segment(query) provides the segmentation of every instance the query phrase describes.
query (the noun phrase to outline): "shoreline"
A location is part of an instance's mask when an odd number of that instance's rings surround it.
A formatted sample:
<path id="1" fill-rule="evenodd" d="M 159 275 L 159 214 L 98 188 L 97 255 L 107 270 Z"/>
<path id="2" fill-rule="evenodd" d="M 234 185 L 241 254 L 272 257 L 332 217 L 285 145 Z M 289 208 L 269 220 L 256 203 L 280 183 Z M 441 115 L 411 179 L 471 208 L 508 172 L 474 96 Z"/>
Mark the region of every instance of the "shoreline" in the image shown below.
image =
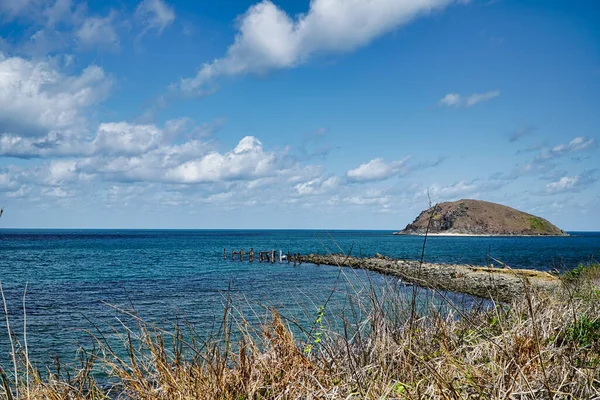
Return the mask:
<path id="1" fill-rule="evenodd" d="M 539 235 L 507 234 L 480 234 L 460 233 L 449 232 L 445 233 L 428 233 L 427 236 L 450 237 L 568 237 L 573 235 L 568 234 L 562 235 Z M 394 232 L 393 235 L 402 236 L 416 236 L 421 237 L 425 236 L 425 233 L 410 233 Z"/>

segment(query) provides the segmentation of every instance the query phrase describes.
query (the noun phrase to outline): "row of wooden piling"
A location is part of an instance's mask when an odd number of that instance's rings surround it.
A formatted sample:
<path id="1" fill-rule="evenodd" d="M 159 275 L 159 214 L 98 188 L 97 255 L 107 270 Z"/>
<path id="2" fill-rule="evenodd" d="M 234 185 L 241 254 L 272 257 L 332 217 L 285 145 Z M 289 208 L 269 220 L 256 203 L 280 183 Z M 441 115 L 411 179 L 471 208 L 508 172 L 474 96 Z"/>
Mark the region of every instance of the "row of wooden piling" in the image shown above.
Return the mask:
<path id="1" fill-rule="evenodd" d="M 302 258 L 300 253 L 290 253 L 288 250 L 287 254 L 283 254 L 282 250 L 279 250 L 279 255 L 278 260 L 281 265 L 285 260 L 289 264 L 293 262 L 293 265 L 302 264 Z M 249 262 L 254 262 L 255 258 L 255 252 L 252 247 L 249 252 L 245 252 L 243 248 L 238 251 L 231 249 L 231 260 L 235 260 L 244 261 L 244 256 L 247 255 Z M 268 251 L 258 251 L 258 262 L 276 263 L 277 257 L 276 250 L 272 250 Z M 223 259 L 228 260 L 228 253 L 226 248 L 223 249 Z"/>

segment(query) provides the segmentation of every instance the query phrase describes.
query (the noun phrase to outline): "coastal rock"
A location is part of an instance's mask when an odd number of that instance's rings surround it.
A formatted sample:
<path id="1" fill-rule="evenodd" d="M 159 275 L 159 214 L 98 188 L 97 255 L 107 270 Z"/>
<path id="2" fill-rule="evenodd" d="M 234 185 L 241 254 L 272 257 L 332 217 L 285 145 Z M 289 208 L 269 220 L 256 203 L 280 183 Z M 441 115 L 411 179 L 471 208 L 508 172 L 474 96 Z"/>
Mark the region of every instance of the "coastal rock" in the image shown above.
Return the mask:
<path id="1" fill-rule="evenodd" d="M 429 234 L 483 235 L 506 236 L 566 236 L 567 234 L 562 230 L 543 218 L 514 209 L 500 204 L 478 200 L 464 199 L 453 202 L 444 202 L 421 212 L 417 218 L 403 229 L 395 234 L 418 235 L 424 235 L 429 223 Z"/>
<path id="2" fill-rule="evenodd" d="M 480 266 L 453 264 L 427 263 L 421 263 L 415 260 L 395 260 L 389 257 L 381 256 L 360 258 L 339 254 L 318 255 L 310 254 L 302 257 L 303 262 L 319 265 L 331 265 L 365 269 L 401 278 L 403 282 L 429 288 L 438 289 L 506 302 L 521 300 L 529 290 L 550 294 L 558 292 L 561 287 L 561 281 L 556 277 L 546 272 L 526 269 L 494 268 L 487 266 Z"/>

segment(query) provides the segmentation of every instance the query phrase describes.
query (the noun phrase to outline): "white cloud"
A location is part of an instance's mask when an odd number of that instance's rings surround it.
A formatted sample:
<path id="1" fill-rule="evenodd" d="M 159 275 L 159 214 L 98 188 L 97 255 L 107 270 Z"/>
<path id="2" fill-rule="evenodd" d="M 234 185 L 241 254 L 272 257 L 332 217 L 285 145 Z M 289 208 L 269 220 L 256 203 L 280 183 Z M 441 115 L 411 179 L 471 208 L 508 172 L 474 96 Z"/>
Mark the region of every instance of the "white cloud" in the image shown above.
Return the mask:
<path id="1" fill-rule="evenodd" d="M 21 158 L 41 158 L 71 156 L 78 156 L 91 154 L 93 150 L 90 143 L 86 142 L 82 142 L 80 137 L 76 135 L 65 135 L 58 132 L 51 132 L 44 137 L 38 138 L 34 137 L 32 138 L 13 135 L 0 134 L 0 155 L 5 156 Z"/>
<path id="2" fill-rule="evenodd" d="M 541 194 L 552 194 L 568 192 L 578 192 L 583 190 L 588 187 L 590 187 L 598 181 L 596 169 L 584 171 L 582 174 L 574 176 L 564 176 L 557 180 L 546 184 L 545 189 L 545 193 Z"/>
<path id="3" fill-rule="evenodd" d="M 53 5 L 50 3 L 43 11 L 44 16 L 46 19 L 46 27 L 54 27 L 58 22 L 65 21 L 69 22 L 74 16 L 72 13 L 73 4 L 73 0 L 56 0 Z"/>
<path id="4" fill-rule="evenodd" d="M 23 185 L 23 186 L 19 187 L 19 189 L 5 193 L 6 196 L 10 198 L 24 198 L 28 196 L 31 191 L 31 188 L 27 186 Z"/>
<path id="5" fill-rule="evenodd" d="M 39 137 L 26 137 L 14 135 L 0 135 L 0 155 L 22 158 L 78 157 L 101 156 L 129 156 L 142 155 L 146 157 L 157 157 L 168 158 L 172 160 L 186 160 L 205 153 L 209 145 L 197 139 L 213 129 L 215 125 L 222 122 L 214 122 L 209 124 L 195 125 L 191 119 L 166 121 L 164 127 L 160 128 L 152 124 L 134 124 L 122 121 L 118 122 L 100 123 L 93 138 L 83 135 L 71 135 L 56 131 L 51 132 L 45 136 Z M 172 144 L 173 140 L 178 137 L 186 139 L 182 144 Z"/>
<path id="6" fill-rule="evenodd" d="M 166 28 L 174 22 L 175 18 L 175 13 L 171 7 L 161 0 L 143 0 L 138 6 L 135 12 L 135 18 L 146 26 L 145 27 L 141 35 L 143 35 L 150 30 L 155 30 L 159 36 L 164 30 Z"/>
<path id="7" fill-rule="evenodd" d="M 596 139 L 582 136 L 573 138 L 569 143 L 560 144 L 550 147 L 535 146 L 530 149 L 521 150 L 517 153 L 523 153 L 536 150 L 541 149 L 532 161 L 514 168 L 511 172 L 504 175 L 505 178 L 512 180 L 520 177 L 524 175 L 537 175 L 548 172 L 557 167 L 556 163 L 557 159 L 568 154 L 593 149 L 596 145 Z"/>
<path id="8" fill-rule="evenodd" d="M 41 137 L 53 131 L 82 131 L 85 127 L 84 113 L 86 108 L 104 99 L 108 93 L 112 80 L 106 76 L 101 67 L 89 66 L 77 76 L 66 76 L 60 73 L 54 65 L 47 61 L 31 61 L 18 57 L 6 57 L 0 52 L 0 135 L 7 135 L 27 137 Z"/>
<path id="9" fill-rule="evenodd" d="M 565 176 L 556 181 L 550 183 L 546 185 L 546 191 L 549 193 L 556 193 L 568 191 L 578 184 L 580 178 L 577 176 Z"/>
<path id="10" fill-rule="evenodd" d="M 330 191 L 338 187 L 340 182 L 339 178 L 332 176 L 327 178 L 321 177 L 312 179 L 308 181 L 296 184 L 294 187 L 298 195 L 304 196 L 313 195 L 320 195 Z"/>
<path id="11" fill-rule="evenodd" d="M 381 158 L 377 158 L 362 164 L 356 168 L 352 169 L 347 172 L 347 177 L 350 182 L 364 182 L 385 180 L 395 175 L 407 173 L 406 163 L 410 157 L 407 157 L 402 160 L 387 163 Z"/>
<path id="12" fill-rule="evenodd" d="M 116 12 L 112 11 L 105 17 L 89 17 L 85 19 L 80 27 L 75 33 L 75 35 L 81 47 L 85 48 L 98 47 L 109 49 L 118 49 L 120 45 L 119 37 L 114 26 L 114 21 L 116 17 Z"/>
<path id="13" fill-rule="evenodd" d="M 88 2 L 75 0 L 0 0 L 0 20 L 7 19 L 15 19 L 24 29 L 16 31 L 9 39 L 9 47 L 13 48 L 20 54 L 28 54 L 38 57 L 56 53 L 60 51 L 89 50 L 93 49 L 118 50 L 120 45 L 119 36 L 117 32 L 119 25 L 128 26 L 127 22 L 118 20 L 118 12 L 113 10 L 104 16 L 88 16 Z"/>
<path id="14" fill-rule="evenodd" d="M 471 107 L 479 103 L 483 102 L 488 101 L 500 95 L 500 91 L 497 90 L 484 93 L 475 93 L 465 97 L 457 93 L 449 93 L 444 96 L 438 103 L 442 106 L 453 107 L 457 107 L 461 106 L 466 107 Z"/>
<path id="15" fill-rule="evenodd" d="M 12 18 L 23 15 L 27 10 L 40 3 L 40 1 L 34 0 L 2 0 L 0 3 L 0 14 L 5 14 L 8 18 Z"/>
<path id="16" fill-rule="evenodd" d="M 536 161 L 541 161 L 548 160 L 554 158 L 559 157 L 567 153 L 576 152 L 586 150 L 591 148 L 596 145 L 596 140 L 593 138 L 589 138 L 581 136 L 575 138 L 566 144 L 560 144 L 555 146 L 551 148 L 546 148 L 541 151 L 536 157 Z"/>
<path id="17" fill-rule="evenodd" d="M 443 105 L 453 107 L 451 106 L 456 106 L 460 105 L 461 101 L 461 97 L 459 94 L 453 93 L 448 93 L 440 100 L 440 104 Z"/>
<path id="18" fill-rule="evenodd" d="M 60 186 L 69 183 L 74 183 L 82 181 L 88 181 L 94 178 L 94 175 L 83 172 L 78 169 L 78 160 L 54 160 L 49 163 L 38 170 L 37 174 L 38 178 L 43 184 L 51 186 Z"/>
<path id="19" fill-rule="evenodd" d="M 469 107 L 473 106 L 479 103 L 487 101 L 499 96 L 500 92 L 496 90 L 497 91 L 493 91 L 479 94 L 473 94 L 466 99 L 466 106 Z"/>
<path id="20" fill-rule="evenodd" d="M 225 154 L 221 154 L 217 152 L 212 152 L 197 160 L 188 161 L 166 172 L 166 179 L 171 182 L 190 183 L 217 182 L 215 181 L 256 178 L 264 176 L 274 173 L 276 157 L 274 153 L 264 151 L 262 144 L 257 138 L 250 136 L 245 136 L 233 150 Z"/>
<path id="21" fill-rule="evenodd" d="M 0 170 L 0 192 L 4 192 L 17 190 L 20 186 L 19 178 L 17 173 L 8 169 Z"/>
<path id="22" fill-rule="evenodd" d="M 451 185 L 445 185 L 433 184 L 429 189 L 429 194 L 434 202 L 442 200 L 454 199 L 455 200 L 464 196 L 472 194 L 477 192 L 479 188 L 475 183 L 467 182 L 462 180 Z M 420 192 L 420 195 L 426 195 L 428 191 Z"/>
<path id="23" fill-rule="evenodd" d="M 180 82 L 180 88 L 186 92 L 201 94 L 209 93 L 215 78 L 243 74 L 261 74 L 277 69 L 294 67 L 305 62 L 312 56 L 318 54 L 348 52 L 367 44 L 376 38 L 406 24 L 417 17 L 450 4 L 454 0 L 429 0 L 409 1 L 387 0 L 312 0 L 308 13 L 292 18 L 270 1 L 264 0 L 249 8 L 245 14 L 238 18 L 238 30 L 233 44 L 229 47 L 225 56 L 204 65 L 193 78 L 185 79 Z"/>
<path id="24" fill-rule="evenodd" d="M 287 150 L 267 151 L 259 140 L 251 136 L 244 137 L 233 149 L 227 152 L 217 152 L 211 144 L 192 139 L 180 144 L 172 144 L 172 132 L 165 128 L 161 129 L 153 125 L 137 125 L 123 122 L 101 124 L 94 139 L 86 142 L 72 143 L 70 147 L 81 152 L 74 158 L 50 161 L 35 171 L 36 182 L 43 185 L 52 186 L 79 183 L 96 179 L 107 182 L 134 182 L 176 184 L 184 185 L 202 183 L 228 184 L 232 182 L 243 182 L 245 186 L 237 189 L 244 190 L 268 189 L 274 185 L 279 186 L 283 184 L 291 190 L 298 180 L 310 180 L 320 171 L 312 166 L 299 166 L 285 157 Z M 319 183 L 322 191 L 337 185 L 337 179 L 328 178 Z M 58 150 L 66 150 L 66 146 Z"/>
<path id="25" fill-rule="evenodd" d="M 124 122 L 116 123 L 104 123 L 99 126 L 96 137 L 92 143 L 95 151 L 104 154 L 141 154 L 146 152 L 168 142 L 169 136 L 165 131 L 158 128 L 154 125 L 137 125 Z"/>
<path id="26" fill-rule="evenodd" d="M 43 189 L 41 193 L 43 196 L 61 198 L 65 198 L 72 197 L 74 193 L 72 191 L 68 191 L 60 187 L 55 187 L 51 188 L 47 188 Z"/>
<path id="27" fill-rule="evenodd" d="M 566 146 L 566 150 L 569 151 L 581 151 L 590 148 L 595 145 L 595 139 L 593 138 L 580 137 L 576 137 Z"/>
<path id="28" fill-rule="evenodd" d="M 385 206 L 391 203 L 387 197 L 373 197 L 353 196 L 348 197 L 344 197 L 341 201 L 347 204 L 356 205 L 378 205 Z"/>

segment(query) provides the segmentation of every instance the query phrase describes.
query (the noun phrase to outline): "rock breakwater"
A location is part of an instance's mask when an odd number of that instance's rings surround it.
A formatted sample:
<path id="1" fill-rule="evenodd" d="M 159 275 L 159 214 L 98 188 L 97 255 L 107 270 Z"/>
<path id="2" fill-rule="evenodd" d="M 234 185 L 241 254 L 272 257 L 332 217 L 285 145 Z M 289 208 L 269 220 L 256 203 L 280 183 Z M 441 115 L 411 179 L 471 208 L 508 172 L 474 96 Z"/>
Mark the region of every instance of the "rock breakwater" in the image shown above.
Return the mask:
<path id="1" fill-rule="evenodd" d="M 310 254 L 301 258 L 305 262 L 320 265 L 329 265 L 365 269 L 401 278 L 402 280 L 419 286 L 462 293 L 503 302 L 508 302 L 522 298 L 528 287 L 534 291 L 551 293 L 560 289 L 562 283 L 557 277 L 546 272 L 526 269 L 497 268 L 471 265 L 457 264 L 420 263 L 413 260 L 400 260 L 378 255 L 374 257 L 359 258 L 338 254 L 322 255 Z"/>

